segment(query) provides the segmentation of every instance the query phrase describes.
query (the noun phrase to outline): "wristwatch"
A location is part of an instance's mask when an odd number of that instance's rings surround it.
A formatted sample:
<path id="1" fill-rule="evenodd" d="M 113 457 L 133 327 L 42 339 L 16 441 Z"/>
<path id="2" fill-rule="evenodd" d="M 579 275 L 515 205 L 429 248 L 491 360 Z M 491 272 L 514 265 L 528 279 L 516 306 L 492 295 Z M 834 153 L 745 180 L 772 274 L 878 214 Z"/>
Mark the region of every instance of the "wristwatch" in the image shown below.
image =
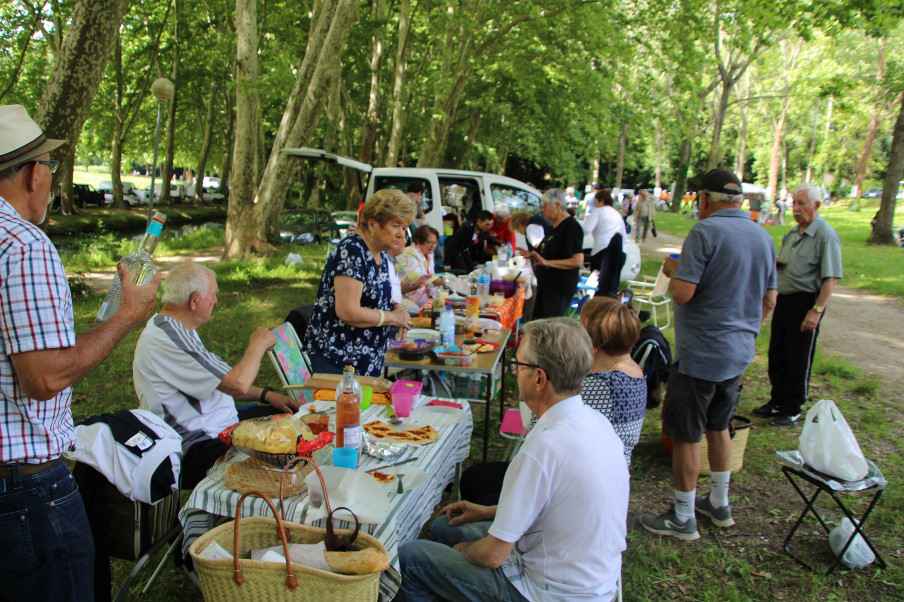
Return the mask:
<path id="1" fill-rule="evenodd" d="M 814 305 L 811 309 L 820 315 L 824 312 L 826 306 L 822 305 Z"/>

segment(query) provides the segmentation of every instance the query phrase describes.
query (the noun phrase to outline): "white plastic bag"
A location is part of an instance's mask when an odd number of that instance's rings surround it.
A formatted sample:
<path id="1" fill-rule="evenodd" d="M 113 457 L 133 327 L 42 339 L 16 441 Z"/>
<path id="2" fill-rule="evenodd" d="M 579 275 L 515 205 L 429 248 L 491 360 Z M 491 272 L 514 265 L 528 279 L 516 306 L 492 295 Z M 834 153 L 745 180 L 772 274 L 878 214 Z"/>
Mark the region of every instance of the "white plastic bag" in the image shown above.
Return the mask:
<path id="1" fill-rule="evenodd" d="M 623 251 L 626 255 L 626 259 L 620 275 L 620 282 L 636 279 L 640 272 L 641 266 L 641 252 L 640 248 L 632 238 L 628 237 L 623 244 Z"/>
<path id="2" fill-rule="evenodd" d="M 862 479 L 867 475 L 868 465 L 856 439 L 848 424 L 834 402 L 830 400 L 820 400 L 808 411 L 799 442 L 799 450 L 806 464 L 823 473 L 847 481 L 854 481 Z"/>
<path id="3" fill-rule="evenodd" d="M 841 558 L 841 562 L 847 567 L 854 569 L 864 568 L 875 561 L 875 555 L 859 532 Z M 829 536 L 829 545 L 837 558 L 854 532 L 854 524 L 845 516 L 839 525 L 831 530 Z"/>

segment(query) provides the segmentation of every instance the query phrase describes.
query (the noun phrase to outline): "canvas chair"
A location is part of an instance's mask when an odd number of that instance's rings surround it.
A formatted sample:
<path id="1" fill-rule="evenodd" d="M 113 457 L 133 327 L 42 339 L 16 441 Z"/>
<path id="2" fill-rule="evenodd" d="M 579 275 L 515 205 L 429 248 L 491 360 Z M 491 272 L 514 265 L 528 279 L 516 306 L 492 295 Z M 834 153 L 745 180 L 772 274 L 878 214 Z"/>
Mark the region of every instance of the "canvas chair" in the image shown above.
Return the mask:
<path id="1" fill-rule="evenodd" d="M 654 325 L 662 330 L 667 329 L 671 324 L 671 305 L 672 301 L 668 293 L 670 279 L 665 275 L 661 267 L 655 279 L 629 280 L 628 284 L 634 293 L 633 302 L 637 305 L 639 310 L 644 306 L 649 307 Z M 660 320 L 664 313 L 664 321 Z"/>
<path id="2" fill-rule="evenodd" d="M 267 353 L 282 384 L 287 393 L 295 402 L 308 402 L 312 401 L 308 391 L 303 388 L 311 376 L 312 370 L 307 353 L 302 350 L 301 342 L 291 322 L 287 321 L 274 330 L 276 344 Z"/>

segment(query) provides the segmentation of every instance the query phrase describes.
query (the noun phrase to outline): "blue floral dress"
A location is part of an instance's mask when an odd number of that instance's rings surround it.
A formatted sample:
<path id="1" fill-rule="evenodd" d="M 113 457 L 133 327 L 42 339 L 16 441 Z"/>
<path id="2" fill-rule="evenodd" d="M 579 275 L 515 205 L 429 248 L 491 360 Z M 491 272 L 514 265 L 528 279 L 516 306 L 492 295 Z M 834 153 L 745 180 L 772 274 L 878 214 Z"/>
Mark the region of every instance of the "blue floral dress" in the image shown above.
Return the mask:
<path id="1" fill-rule="evenodd" d="M 625 459 L 629 466 L 633 449 L 639 440 L 646 410 L 647 388 L 645 379 L 630 376 L 622 371 L 609 371 L 607 372 L 593 372 L 586 376 L 583 382 L 582 398 L 585 404 L 601 412 L 611 423 L 616 433 L 623 442 Z"/>
<path id="2" fill-rule="evenodd" d="M 350 235 L 342 240 L 335 251 L 327 260 L 319 287 L 313 314 L 304 338 L 304 348 L 310 354 L 318 354 L 339 366 L 353 364 L 357 375 L 380 376 L 389 340 L 396 329 L 388 327 L 359 328 L 348 325 L 337 318 L 334 282 L 335 276 L 345 276 L 362 282 L 361 307 L 391 311 L 391 287 L 388 270 L 389 254 L 381 251 L 381 264 L 377 265 L 374 257 L 361 237 L 357 235 Z"/>

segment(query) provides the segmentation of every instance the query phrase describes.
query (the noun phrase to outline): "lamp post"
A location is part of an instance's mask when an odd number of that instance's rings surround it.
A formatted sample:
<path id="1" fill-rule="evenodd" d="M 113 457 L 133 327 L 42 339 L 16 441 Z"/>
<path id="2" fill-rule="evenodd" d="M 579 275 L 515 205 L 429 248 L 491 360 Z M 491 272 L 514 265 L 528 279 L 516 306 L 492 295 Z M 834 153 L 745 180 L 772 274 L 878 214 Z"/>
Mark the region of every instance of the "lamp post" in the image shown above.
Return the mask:
<path id="1" fill-rule="evenodd" d="M 153 208 L 156 195 L 155 188 L 155 184 L 162 116 L 162 111 L 164 103 L 170 102 L 173 98 L 175 93 L 174 84 L 168 79 L 164 77 L 160 77 L 153 82 L 151 86 L 151 91 L 158 100 L 153 152 L 153 162 L 151 178 L 151 187 L 149 193 L 148 202 L 149 206 L 148 211 L 150 216 Z"/>

